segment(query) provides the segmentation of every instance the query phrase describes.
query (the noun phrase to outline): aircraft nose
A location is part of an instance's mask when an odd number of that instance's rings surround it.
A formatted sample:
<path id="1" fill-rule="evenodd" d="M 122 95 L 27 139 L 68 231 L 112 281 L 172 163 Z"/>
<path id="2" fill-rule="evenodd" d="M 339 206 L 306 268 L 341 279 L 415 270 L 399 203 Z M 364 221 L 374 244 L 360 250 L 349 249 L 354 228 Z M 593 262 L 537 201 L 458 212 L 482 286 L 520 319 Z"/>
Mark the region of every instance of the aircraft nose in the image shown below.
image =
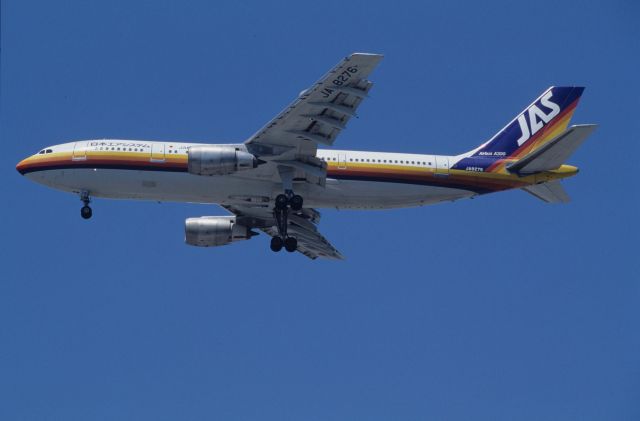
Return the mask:
<path id="1" fill-rule="evenodd" d="M 32 161 L 31 163 L 30 157 L 29 157 L 22 160 L 16 165 L 16 169 L 20 174 L 25 175 L 28 171 L 31 166 Z"/>

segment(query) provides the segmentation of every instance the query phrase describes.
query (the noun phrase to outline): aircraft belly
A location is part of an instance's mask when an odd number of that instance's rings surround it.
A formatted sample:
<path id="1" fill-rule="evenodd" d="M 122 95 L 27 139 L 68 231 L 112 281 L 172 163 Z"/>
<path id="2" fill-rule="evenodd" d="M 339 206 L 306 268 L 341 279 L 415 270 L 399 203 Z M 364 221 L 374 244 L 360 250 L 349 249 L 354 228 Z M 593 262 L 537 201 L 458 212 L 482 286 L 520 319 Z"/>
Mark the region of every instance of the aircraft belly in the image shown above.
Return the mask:
<path id="1" fill-rule="evenodd" d="M 214 203 L 223 203 L 228 202 L 229 198 L 241 194 L 245 196 L 264 196 L 269 194 L 271 183 L 259 182 L 249 182 L 231 177 L 214 177 L 198 176 L 186 173 L 108 169 L 65 169 L 57 170 L 43 171 L 31 174 L 33 180 L 57 189 L 70 192 L 89 191 L 91 196 L 108 198 L 150 200 L 179 202 Z"/>
<path id="2" fill-rule="evenodd" d="M 186 202 L 228 204 L 239 203 L 266 203 L 282 191 L 279 183 L 224 176 L 199 176 L 186 173 L 108 169 L 65 169 L 34 172 L 27 175 L 35 181 L 63 191 L 78 193 L 84 190 L 89 191 L 93 197 L 148 200 L 172 202 Z M 318 208 L 367 209 L 381 209 L 420 206 L 472 196 L 473 192 L 465 190 L 445 187 L 371 181 L 343 180 L 327 179 L 325 187 L 303 183 L 294 184 L 295 192 L 305 197 L 305 205 Z"/>
<path id="3" fill-rule="evenodd" d="M 350 180 L 334 180 L 328 179 L 325 188 L 317 187 L 310 190 L 305 199 L 309 206 L 321 208 L 366 209 L 382 209 L 421 206 L 473 196 L 475 193 L 467 190 L 445 187 L 409 184 Z"/>

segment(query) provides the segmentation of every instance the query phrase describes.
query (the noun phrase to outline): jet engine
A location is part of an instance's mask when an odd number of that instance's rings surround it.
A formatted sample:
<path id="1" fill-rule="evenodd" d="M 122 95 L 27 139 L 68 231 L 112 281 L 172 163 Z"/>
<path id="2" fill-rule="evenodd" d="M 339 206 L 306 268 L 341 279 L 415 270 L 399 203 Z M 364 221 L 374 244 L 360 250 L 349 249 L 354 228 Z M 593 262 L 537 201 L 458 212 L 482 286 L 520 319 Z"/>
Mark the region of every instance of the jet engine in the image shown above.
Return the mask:
<path id="1" fill-rule="evenodd" d="M 258 234 L 251 231 L 248 227 L 238 224 L 235 216 L 204 216 L 206 217 L 188 218 L 185 222 L 185 242 L 190 245 L 203 247 L 222 246 L 237 241 L 250 239 L 254 235 Z"/>
<path id="2" fill-rule="evenodd" d="M 256 168 L 258 164 L 257 158 L 253 155 L 247 152 L 240 150 L 233 146 L 222 145 L 191 146 L 188 151 L 188 172 L 193 174 L 206 176 L 221 175 L 227 175 L 239 171 Z"/>

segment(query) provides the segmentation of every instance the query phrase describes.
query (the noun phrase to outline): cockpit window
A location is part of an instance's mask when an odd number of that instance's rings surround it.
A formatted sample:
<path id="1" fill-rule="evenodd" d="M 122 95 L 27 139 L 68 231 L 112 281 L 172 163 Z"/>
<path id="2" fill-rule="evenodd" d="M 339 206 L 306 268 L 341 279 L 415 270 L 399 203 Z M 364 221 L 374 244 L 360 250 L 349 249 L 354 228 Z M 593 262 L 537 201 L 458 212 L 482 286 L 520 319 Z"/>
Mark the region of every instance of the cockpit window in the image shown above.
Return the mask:
<path id="1" fill-rule="evenodd" d="M 53 152 L 52 149 L 46 149 L 46 153 L 49 154 L 47 153 L 52 153 Z"/>
<path id="2" fill-rule="evenodd" d="M 45 152 L 45 150 L 42 150 L 37 153 L 39 154 L 44 154 Z"/>

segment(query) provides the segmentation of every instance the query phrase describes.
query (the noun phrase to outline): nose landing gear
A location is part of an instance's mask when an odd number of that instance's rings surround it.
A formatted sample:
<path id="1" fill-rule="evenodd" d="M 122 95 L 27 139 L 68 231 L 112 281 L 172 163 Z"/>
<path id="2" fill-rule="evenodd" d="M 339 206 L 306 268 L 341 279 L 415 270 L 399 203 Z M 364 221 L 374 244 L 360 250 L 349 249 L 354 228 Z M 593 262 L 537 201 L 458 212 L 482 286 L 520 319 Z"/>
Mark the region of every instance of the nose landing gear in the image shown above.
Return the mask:
<path id="1" fill-rule="evenodd" d="M 81 209 L 81 217 L 84 219 L 90 219 L 92 216 L 92 209 L 89 205 L 90 201 L 91 203 L 90 197 L 88 192 L 84 191 L 80 194 L 81 201 L 82 201 L 84 205 Z"/>
<path id="2" fill-rule="evenodd" d="M 81 217 L 84 219 L 90 219 L 92 216 L 92 208 L 86 205 L 81 208 Z"/>

